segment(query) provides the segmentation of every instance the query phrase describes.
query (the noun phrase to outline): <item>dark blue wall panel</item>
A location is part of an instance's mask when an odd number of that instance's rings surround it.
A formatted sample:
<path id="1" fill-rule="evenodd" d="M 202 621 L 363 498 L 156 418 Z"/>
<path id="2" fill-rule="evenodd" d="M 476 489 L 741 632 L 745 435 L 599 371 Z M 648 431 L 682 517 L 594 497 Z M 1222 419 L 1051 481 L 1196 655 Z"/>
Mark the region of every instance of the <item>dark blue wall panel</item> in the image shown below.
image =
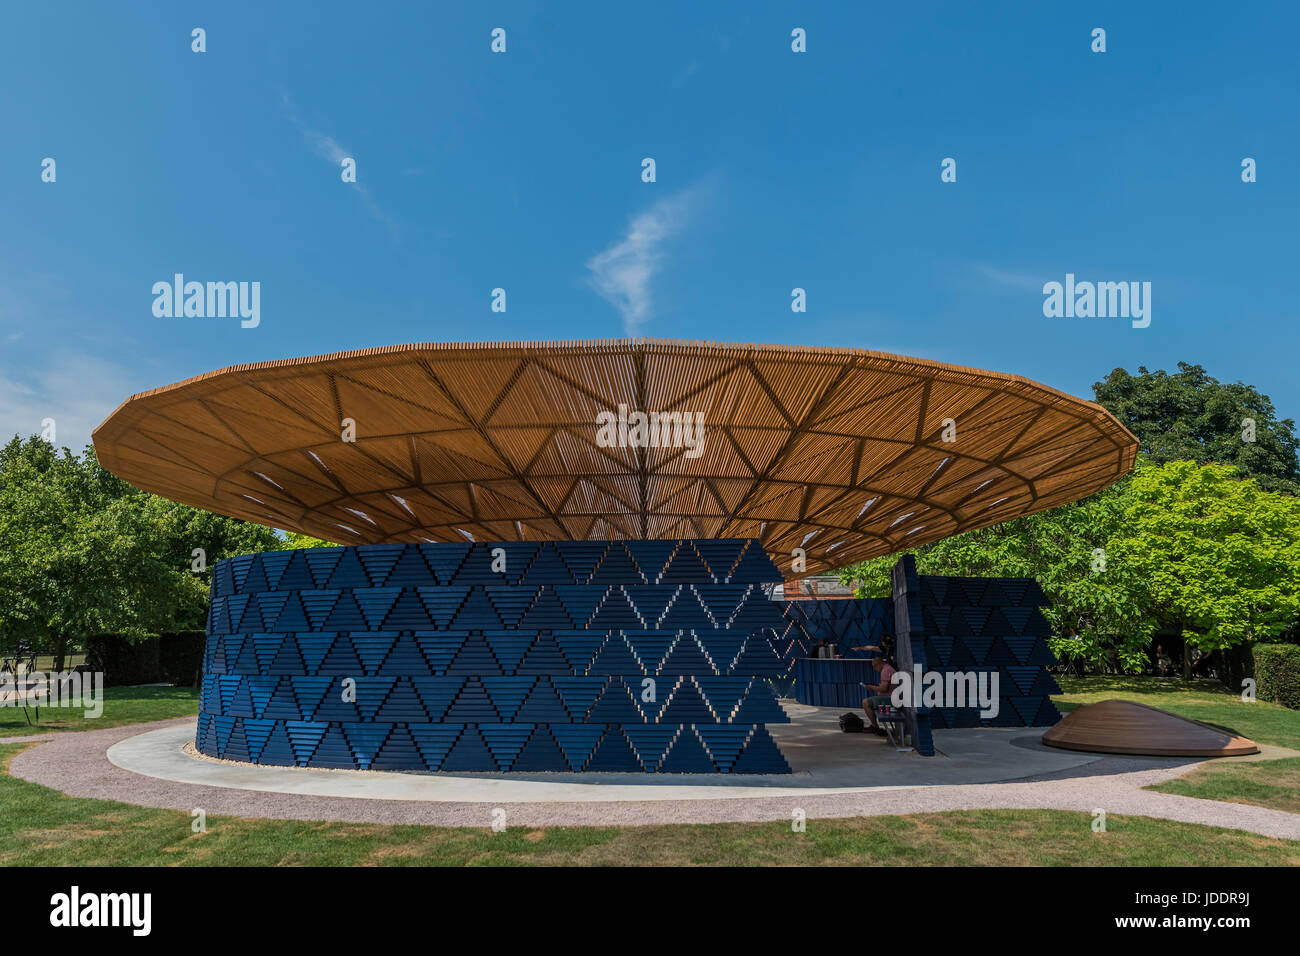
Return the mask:
<path id="1" fill-rule="evenodd" d="M 778 691 L 784 696 L 796 697 L 805 703 L 795 686 L 795 660 L 814 656 L 817 643 L 825 640 L 844 658 L 871 658 L 873 653 L 852 650 L 862 646 L 880 646 L 883 637 L 893 634 L 893 600 L 888 598 L 822 600 L 806 599 L 783 602 L 784 624 L 776 645 L 785 663 L 786 673 L 775 681 Z"/>
<path id="2" fill-rule="evenodd" d="M 768 596 L 781 575 L 757 542 L 722 539 L 693 541 L 414 544 L 301 550 L 232 558 L 215 565 L 196 746 L 205 754 L 255 763 L 326 767 L 460 771 L 580 771 L 786 773 L 790 770 L 764 725 L 788 721 L 774 695 L 789 672 L 777 636 L 788 629 L 780 605 Z"/>
<path id="3" fill-rule="evenodd" d="M 922 659 L 927 669 L 947 674 L 951 671 L 997 673 L 1000 692 L 998 715 L 990 721 L 971 708 L 931 708 L 930 717 L 933 727 L 1006 726 L 1053 726 L 1061 717 L 1050 698 L 1062 690 L 1045 668 L 1058 662 L 1045 640 L 1053 630 L 1039 609 L 1048 603 L 1044 592 L 1033 578 L 981 578 L 920 575 L 918 580 L 924 642 Z"/>
<path id="4" fill-rule="evenodd" d="M 795 660 L 812 656 L 816 643 L 826 639 L 845 657 L 870 656 L 850 650 L 852 646 L 879 645 L 886 635 L 894 641 L 897 667 L 909 671 L 919 665 L 924 673 L 997 673 L 999 686 L 998 714 L 988 719 L 976 708 L 948 706 L 904 709 L 919 752 L 933 755 L 932 729 L 990 726 L 1049 726 L 1061 717 L 1049 698 L 1061 690 L 1045 668 L 1057 661 L 1045 642 L 1052 630 L 1039 609 L 1048 602 L 1037 582 L 1028 578 L 945 577 L 917 574 L 914 556 L 903 556 L 892 574 L 894 596 L 885 599 L 803 600 L 784 602 L 785 626 L 776 645 L 790 669 L 789 676 L 778 680 L 778 687 L 804 704 L 860 707 L 862 694 L 856 680 L 834 683 L 835 663 L 826 664 L 822 680 L 810 679 L 817 666 L 806 665 L 803 681 L 795 681 Z"/>

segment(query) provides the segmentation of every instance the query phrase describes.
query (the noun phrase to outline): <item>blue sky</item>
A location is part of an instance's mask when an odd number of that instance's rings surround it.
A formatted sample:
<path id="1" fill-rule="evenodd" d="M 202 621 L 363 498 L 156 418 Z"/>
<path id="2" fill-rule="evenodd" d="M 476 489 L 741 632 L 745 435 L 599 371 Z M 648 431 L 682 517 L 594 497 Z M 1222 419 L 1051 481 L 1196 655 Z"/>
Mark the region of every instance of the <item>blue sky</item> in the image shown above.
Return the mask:
<path id="1" fill-rule="evenodd" d="M 1247 380 L 1272 396 L 1282 417 L 1298 417 L 1296 214 L 1300 206 L 1300 70 L 1293 50 L 1300 18 L 1295 5 L 1070 3 L 790 4 L 752 2 L 699 3 L 464 4 L 461 9 L 371 4 L 8 4 L 0 40 L 0 433 L 33 433 L 54 416 L 60 444 L 77 446 L 127 395 L 226 365 L 413 341 L 659 337 L 863 347 L 1018 373 L 1084 397 L 1110 369 L 1198 362 L 1223 381 Z M 1082 280 L 1152 282 L 1152 324 L 1143 330 L 1122 319 L 1044 318 L 1042 285 L 1070 272 Z M 243 330 L 237 320 L 155 318 L 151 287 L 179 272 L 194 280 L 261 282 L 261 325 Z M 358 183 L 341 182 L 339 156 L 356 158 Z M 807 289 L 807 313 L 790 312 L 792 288 Z M 1242 158 L 1258 161 L 1258 183 L 1241 182 Z M 1107 30 L 1107 53 L 1090 52 L 1092 28 Z M 944 157 L 957 159 L 957 183 L 939 181 Z M 207 53 L 190 52 L 193 27 L 207 30 Z M 493 27 L 506 29 L 507 53 L 489 51 Z M 807 30 L 807 53 L 791 52 L 792 28 Z M 641 160 L 656 159 L 657 183 L 641 182 Z M 489 310 L 494 287 L 507 290 L 507 312 Z M 43 158 L 56 159 L 57 182 L 41 182 Z"/>

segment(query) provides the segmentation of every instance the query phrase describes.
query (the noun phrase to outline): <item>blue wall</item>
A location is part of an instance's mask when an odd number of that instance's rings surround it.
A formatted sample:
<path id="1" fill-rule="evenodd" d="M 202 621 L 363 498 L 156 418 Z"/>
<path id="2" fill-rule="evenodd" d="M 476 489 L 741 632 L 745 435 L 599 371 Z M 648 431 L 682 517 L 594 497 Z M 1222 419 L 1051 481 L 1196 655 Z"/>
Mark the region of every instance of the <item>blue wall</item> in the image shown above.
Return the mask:
<path id="1" fill-rule="evenodd" d="M 851 658 L 871 658 L 872 653 L 853 651 L 854 647 L 880 645 L 884 636 L 893 634 L 893 602 L 891 598 L 819 600 L 806 599 L 783 602 L 785 625 L 776 645 L 786 664 L 787 674 L 776 682 L 782 696 L 793 696 L 793 672 L 795 659 L 813 657 L 817 643 L 824 640 L 833 645 L 841 656 Z"/>
<path id="2" fill-rule="evenodd" d="M 929 673 L 997 673 L 999 687 L 997 715 L 987 718 L 973 705 L 903 708 L 918 752 L 933 755 L 932 728 L 960 728 L 988 726 L 1051 726 L 1061 717 L 1049 697 L 1061 690 L 1045 668 L 1057 662 L 1045 640 L 1052 630 L 1040 609 L 1048 600 L 1038 584 L 1030 578 L 989 578 L 918 575 L 913 555 L 904 555 L 892 571 L 892 598 L 785 602 L 786 624 L 777 647 L 791 669 L 798 658 L 811 656 L 817 641 L 827 639 L 845 656 L 866 656 L 850 647 L 879 644 L 886 634 L 893 639 L 897 667 L 911 674 L 914 664 Z M 822 675 L 828 682 L 794 687 L 793 677 L 780 678 L 779 687 L 806 704 L 859 708 L 863 675 L 846 668 L 807 668 L 808 673 Z M 847 678 L 840 686 L 829 682 L 837 674 Z"/>
<path id="3" fill-rule="evenodd" d="M 930 716 L 933 727 L 1014 726 L 1053 726 L 1061 717 L 1049 696 L 1062 693 L 1060 687 L 1045 668 L 1058 662 L 1045 640 L 1053 631 L 1039 608 L 1048 602 L 1040 586 L 1032 578 L 979 578 L 920 575 L 918 584 L 924 636 L 923 662 L 930 671 L 998 672 L 1000 690 L 999 713 L 994 719 L 983 719 L 973 709 L 931 708 Z"/>
<path id="4" fill-rule="evenodd" d="M 789 667 L 777 650 L 777 633 L 786 630 L 781 605 L 768 599 L 779 572 L 756 541 L 734 540 L 383 545 L 281 552 L 230 559 L 215 565 L 197 740 L 200 751 L 227 759 L 274 765 L 456 771 L 581 771 L 786 773 L 790 770 L 764 725 L 788 721 L 772 691 Z M 355 680 L 355 700 L 344 699 L 345 678 Z M 647 678 L 653 682 L 654 700 L 645 700 Z"/>
<path id="5" fill-rule="evenodd" d="M 933 755 L 932 729 L 986 726 L 1050 726 L 1059 720 L 1059 714 L 1047 696 L 1061 691 L 1045 667 L 1057 662 L 1045 640 L 1052 630 L 1039 609 L 1048 602 L 1038 583 L 1030 578 L 989 578 L 918 575 L 914 555 L 903 555 L 892 571 L 896 639 L 895 654 L 898 670 L 910 671 L 918 665 L 923 673 L 982 672 L 999 674 L 998 714 L 993 718 L 984 718 L 976 708 L 947 706 L 903 708 L 918 753 Z"/>

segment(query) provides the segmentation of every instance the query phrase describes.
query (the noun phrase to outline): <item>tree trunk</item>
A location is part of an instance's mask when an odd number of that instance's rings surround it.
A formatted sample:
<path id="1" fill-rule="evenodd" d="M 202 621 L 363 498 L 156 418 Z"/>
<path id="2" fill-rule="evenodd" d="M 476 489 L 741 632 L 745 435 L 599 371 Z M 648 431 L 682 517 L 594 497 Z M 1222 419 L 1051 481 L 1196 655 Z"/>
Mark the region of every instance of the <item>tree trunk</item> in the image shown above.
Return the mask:
<path id="1" fill-rule="evenodd" d="M 1188 682 L 1191 678 L 1191 650 L 1189 642 L 1184 637 L 1182 659 L 1183 657 L 1183 679 Z"/>
<path id="2" fill-rule="evenodd" d="M 55 639 L 53 652 L 53 663 L 52 672 L 63 672 L 67 652 L 68 642 L 68 638 L 66 634 L 59 634 Z"/>

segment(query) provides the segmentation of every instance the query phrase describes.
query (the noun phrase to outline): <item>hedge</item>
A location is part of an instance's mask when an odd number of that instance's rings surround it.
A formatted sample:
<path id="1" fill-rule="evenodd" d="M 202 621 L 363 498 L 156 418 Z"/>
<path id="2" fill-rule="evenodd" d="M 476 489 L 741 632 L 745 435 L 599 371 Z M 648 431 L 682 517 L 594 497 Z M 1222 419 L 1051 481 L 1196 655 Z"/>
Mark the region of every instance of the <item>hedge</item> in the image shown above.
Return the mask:
<path id="1" fill-rule="evenodd" d="M 105 674 L 105 686 L 122 686 L 165 682 L 185 686 L 198 686 L 205 636 L 202 632 L 182 632 L 167 634 L 133 643 L 118 635 L 97 635 L 86 639 L 86 669 Z"/>
<path id="2" fill-rule="evenodd" d="M 163 633 L 159 638 L 160 647 L 159 651 L 161 679 L 177 686 L 200 686 L 201 674 L 206 637 L 204 632 Z"/>
<path id="3" fill-rule="evenodd" d="M 1300 709 L 1300 646 L 1288 644 L 1266 644 L 1254 646 L 1255 670 L 1258 699 L 1269 701 L 1291 709 Z"/>

